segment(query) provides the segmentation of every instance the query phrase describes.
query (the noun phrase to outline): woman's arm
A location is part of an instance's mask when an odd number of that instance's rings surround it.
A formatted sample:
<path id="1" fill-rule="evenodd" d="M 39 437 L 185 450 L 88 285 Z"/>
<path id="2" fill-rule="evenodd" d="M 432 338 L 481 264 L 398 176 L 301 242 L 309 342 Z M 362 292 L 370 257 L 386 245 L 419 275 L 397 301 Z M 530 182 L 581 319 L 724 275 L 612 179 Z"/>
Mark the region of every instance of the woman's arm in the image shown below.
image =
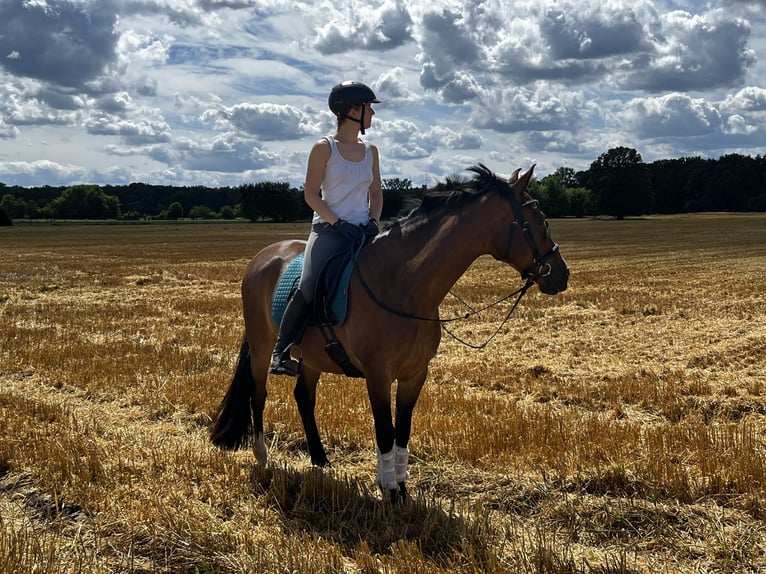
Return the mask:
<path id="1" fill-rule="evenodd" d="M 379 165 L 379 153 L 376 146 L 370 145 L 373 156 L 373 181 L 369 189 L 369 212 L 370 218 L 379 221 L 382 213 L 383 201 L 382 185 L 381 181 Z"/>
<path id="2" fill-rule="evenodd" d="M 310 152 L 308 162 L 305 182 L 304 187 L 304 199 L 310 208 L 311 208 L 324 220 L 333 225 L 338 220 L 338 216 L 333 213 L 321 196 L 321 186 L 324 176 L 326 164 L 330 157 L 331 151 L 330 145 L 324 138 L 314 144 Z"/>

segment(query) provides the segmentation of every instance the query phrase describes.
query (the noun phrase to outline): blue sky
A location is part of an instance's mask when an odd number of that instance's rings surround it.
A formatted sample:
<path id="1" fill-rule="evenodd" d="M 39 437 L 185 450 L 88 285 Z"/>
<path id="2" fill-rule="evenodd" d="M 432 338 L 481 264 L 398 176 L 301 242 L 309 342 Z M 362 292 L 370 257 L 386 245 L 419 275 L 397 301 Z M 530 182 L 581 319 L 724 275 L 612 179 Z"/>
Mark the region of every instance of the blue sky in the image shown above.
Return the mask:
<path id="1" fill-rule="evenodd" d="M 328 91 L 340 80 L 355 79 L 371 85 L 381 102 L 367 138 L 380 148 L 382 176 L 409 178 L 418 186 L 459 172 L 478 161 L 503 174 L 536 163 L 539 176 L 563 166 L 582 170 L 612 146 L 637 148 L 645 161 L 688 156 L 718 157 L 727 153 L 766 154 L 766 2 L 762 0 L 675 1 L 617 0 L 372 1 L 214 0 L 0 0 L 0 182 L 11 185 L 125 184 L 138 181 L 155 184 L 222 186 L 267 180 L 302 185 L 308 151 L 315 140 L 333 131 L 334 119 L 327 108 Z"/>

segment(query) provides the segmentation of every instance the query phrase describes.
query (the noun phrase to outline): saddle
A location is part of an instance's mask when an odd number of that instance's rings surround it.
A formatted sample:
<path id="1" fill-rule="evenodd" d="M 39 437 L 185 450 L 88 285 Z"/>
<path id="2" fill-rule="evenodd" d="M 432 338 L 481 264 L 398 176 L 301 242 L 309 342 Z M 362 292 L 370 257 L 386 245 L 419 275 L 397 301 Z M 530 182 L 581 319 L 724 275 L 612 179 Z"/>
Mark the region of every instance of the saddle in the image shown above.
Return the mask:
<path id="1" fill-rule="evenodd" d="M 337 339 L 333 328 L 343 324 L 347 316 L 349 285 L 355 262 L 365 243 L 361 242 L 359 246 L 349 248 L 334 254 L 325 263 L 318 276 L 312 311 L 308 322 L 309 326 L 319 327 L 325 339 L 325 350 L 333 361 L 341 367 L 348 377 L 364 378 L 364 374 L 352 364 L 345 350 Z M 276 324 L 280 324 L 288 302 L 298 288 L 300 283 L 304 254 L 302 252 L 292 260 L 279 278 L 272 303 L 272 318 Z"/>

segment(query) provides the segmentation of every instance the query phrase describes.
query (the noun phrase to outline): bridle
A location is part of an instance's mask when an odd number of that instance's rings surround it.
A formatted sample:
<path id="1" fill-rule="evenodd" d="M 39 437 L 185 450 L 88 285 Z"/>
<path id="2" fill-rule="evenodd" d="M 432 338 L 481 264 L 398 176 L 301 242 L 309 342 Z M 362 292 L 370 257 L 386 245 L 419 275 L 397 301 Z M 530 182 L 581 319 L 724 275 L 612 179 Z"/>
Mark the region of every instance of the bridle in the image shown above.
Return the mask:
<path id="1" fill-rule="evenodd" d="M 555 242 L 549 251 L 541 255 L 529 228 L 529 222 L 524 218 L 523 211 L 523 207 L 533 206 L 538 207 L 539 201 L 535 199 L 527 200 L 521 205 L 512 192 L 509 197 L 514 215 L 514 221 L 510 232 L 509 245 L 511 242 L 514 231 L 516 225 L 521 227 L 522 233 L 532 253 L 533 258 L 533 262 L 532 266 L 522 272 L 522 279 L 527 280 L 531 278 L 533 282 L 538 278 L 550 276 L 552 270 L 551 265 L 546 262 L 559 251 L 559 245 Z M 545 220 L 546 236 L 548 232 L 548 224 Z"/>
<path id="2" fill-rule="evenodd" d="M 462 344 L 474 349 L 483 349 L 493 340 L 507 322 L 526 293 L 539 278 L 551 275 L 552 267 L 547 261 L 558 252 L 559 247 L 556 242 L 547 253 L 541 256 L 538 248 L 529 228 L 529 224 L 523 214 L 523 207 L 535 206 L 539 204 L 538 200 L 532 199 L 520 204 L 512 190 L 508 197 L 514 214 L 514 218 L 509 237 L 509 246 L 513 238 L 515 226 L 520 226 L 523 235 L 533 255 L 533 266 L 521 272 L 521 278 L 525 281 L 524 285 L 515 291 L 497 300 L 478 309 L 474 309 L 462 299 L 451 291 L 452 295 L 471 310 L 463 315 L 445 319 L 421 316 L 391 307 L 379 300 L 365 280 L 358 265 L 354 259 L 354 270 L 361 284 L 374 303 L 384 310 L 400 317 L 416 320 L 439 323 L 447 334 Z M 517 298 L 503 320 L 485 342 L 477 345 L 467 342 L 453 333 L 445 325 L 455 321 L 468 319 L 513 297 Z M 545 224 L 547 234 L 547 220 Z"/>

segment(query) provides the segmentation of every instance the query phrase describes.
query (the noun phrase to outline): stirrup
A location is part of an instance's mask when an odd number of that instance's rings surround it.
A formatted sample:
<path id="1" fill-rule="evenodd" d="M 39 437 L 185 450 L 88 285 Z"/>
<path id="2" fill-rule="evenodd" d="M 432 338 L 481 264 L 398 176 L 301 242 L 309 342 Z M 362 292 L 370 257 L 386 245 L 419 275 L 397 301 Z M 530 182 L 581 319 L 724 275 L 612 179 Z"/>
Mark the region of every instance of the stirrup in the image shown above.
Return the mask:
<path id="1" fill-rule="evenodd" d="M 294 377 L 300 375 L 302 364 L 302 357 L 298 359 L 294 359 L 290 354 L 291 344 L 280 353 L 275 352 L 272 356 L 272 360 L 269 369 L 269 373 L 273 374 L 293 376 Z"/>

